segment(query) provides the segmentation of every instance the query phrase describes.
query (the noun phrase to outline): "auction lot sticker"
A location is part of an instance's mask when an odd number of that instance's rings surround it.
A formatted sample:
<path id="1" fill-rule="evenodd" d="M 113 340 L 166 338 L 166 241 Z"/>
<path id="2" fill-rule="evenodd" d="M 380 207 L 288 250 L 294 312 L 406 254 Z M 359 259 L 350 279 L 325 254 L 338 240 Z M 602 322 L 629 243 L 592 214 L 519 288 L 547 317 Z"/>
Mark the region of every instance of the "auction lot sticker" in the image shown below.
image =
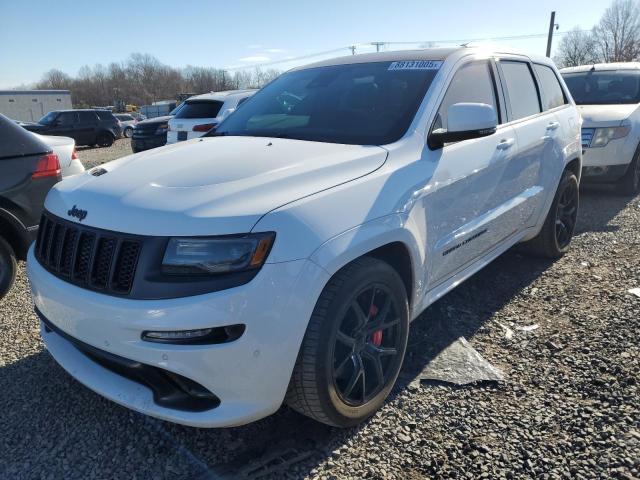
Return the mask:
<path id="1" fill-rule="evenodd" d="M 443 62 L 442 61 L 420 60 L 415 60 L 413 61 L 396 61 L 391 63 L 388 70 L 438 70 L 441 66 Z"/>

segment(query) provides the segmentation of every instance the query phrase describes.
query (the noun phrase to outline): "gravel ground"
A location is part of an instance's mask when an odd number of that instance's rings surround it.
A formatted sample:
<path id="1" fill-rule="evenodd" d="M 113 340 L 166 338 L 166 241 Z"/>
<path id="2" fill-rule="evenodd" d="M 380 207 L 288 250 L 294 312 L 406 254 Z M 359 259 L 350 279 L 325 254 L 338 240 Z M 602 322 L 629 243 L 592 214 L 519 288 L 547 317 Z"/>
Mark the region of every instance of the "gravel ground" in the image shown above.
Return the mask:
<path id="1" fill-rule="evenodd" d="M 113 145 L 107 148 L 95 147 L 77 147 L 77 153 L 79 158 L 87 170 L 101 164 L 133 153 L 131 149 L 131 139 L 127 138 L 123 138 L 115 141 Z"/>
<path id="2" fill-rule="evenodd" d="M 408 355 L 401 378 L 385 408 L 358 428 L 341 431 L 317 424 L 285 408 L 269 418 L 244 427 L 216 430 L 194 429 L 147 418 L 105 400 L 77 383 L 53 361 L 40 342 L 23 269 L 13 292 L 0 303 L 0 478 L 106 478 L 159 479 L 274 478 L 352 479 L 369 478 L 416 479 L 438 477 L 487 478 L 640 478 L 640 300 L 626 291 L 640 285 L 640 198 L 619 197 L 607 191 L 583 191 L 578 231 L 571 252 L 556 263 L 532 259 L 512 250 L 428 309 L 412 326 Z M 505 371 L 505 382 L 456 387 L 441 383 L 409 384 L 423 366 L 443 348 L 462 335 L 492 364 Z M 129 152 L 127 139 L 108 149 L 83 150 L 79 155 L 88 167 Z M 538 328 L 526 332 L 517 328 L 536 324 Z"/>

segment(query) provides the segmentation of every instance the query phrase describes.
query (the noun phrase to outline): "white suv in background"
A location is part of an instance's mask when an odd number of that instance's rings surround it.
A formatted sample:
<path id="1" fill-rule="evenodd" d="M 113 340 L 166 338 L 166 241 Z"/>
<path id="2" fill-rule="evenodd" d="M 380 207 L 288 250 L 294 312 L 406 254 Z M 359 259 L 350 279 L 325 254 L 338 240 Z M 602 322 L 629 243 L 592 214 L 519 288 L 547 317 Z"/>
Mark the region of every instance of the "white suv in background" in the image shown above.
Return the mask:
<path id="1" fill-rule="evenodd" d="M 470 48 L 391 52 L 343 57 L 288 71 L 265 87 L 205 137 L 123 158 L 57 184 L 48 195 L 38 240 L 29 252 L 28 273 L 44 342 L 51 355 L 81 383 L 118 403 L 156 417 L 192 426 L 211 427 L 240 425 L 274 413 L 285 401 L 297 411 L 330 425 L 347 426 L 364 420 L 383 404 L 401 370 L 410 324 L 425 308 L 514 245 L 526 241 L 533 252 L 555 259 L 568 250 L 577 217 L 581 155 L 579 113 L 550 59 Z"/>
<path id="2" fill-rule="evenodd" d="M 584 150 L 583 177 L 585 182 L 617 182 L 622 192 L 626 194 L 637 194 L 640 190 L 640 62 L 589 65 L 562 69 L 561 72 L 583 118 L 582 133 L 582 143 Z"/>
<path id="3" fill-rule="evenodd" d="M 199 95 L 191 97 L 178 107 L 172 119 L 168 122 L 169 128 L 167 135 L 167 144 L 174 143 L 200 137 L 217 125 L 230 114 L 242 103 L 254 94 L 256 90 L 231 90 Z"/>

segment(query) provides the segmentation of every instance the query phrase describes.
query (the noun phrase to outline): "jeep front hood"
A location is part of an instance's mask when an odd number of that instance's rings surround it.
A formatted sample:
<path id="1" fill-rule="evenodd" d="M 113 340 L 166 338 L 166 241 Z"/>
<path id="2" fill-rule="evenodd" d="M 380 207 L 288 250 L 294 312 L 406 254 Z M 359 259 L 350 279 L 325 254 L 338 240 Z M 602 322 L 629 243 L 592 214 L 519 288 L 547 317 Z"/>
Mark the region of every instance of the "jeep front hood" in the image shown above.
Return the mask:
<path id="1" fill-rule="evenodd" d="M 380 167 L 386 160 L 387 150 L 374 146 L 359 146 L 284 139 L 252 137 L 212 137 L 191 140 L 125 157 L 103 165 L 106 173 L 96 177 L 89 172 L 65 180 L 54 187 L 47 197 L 45 208 L 52 213 L 66 219 L 78 221 L 67 214 L 74 207 L 88 211 L 83 224 L 111 230 L 148 235 L 216 235 L 248 232 L 264 214 L 287 203 L 366 175 Z"/>

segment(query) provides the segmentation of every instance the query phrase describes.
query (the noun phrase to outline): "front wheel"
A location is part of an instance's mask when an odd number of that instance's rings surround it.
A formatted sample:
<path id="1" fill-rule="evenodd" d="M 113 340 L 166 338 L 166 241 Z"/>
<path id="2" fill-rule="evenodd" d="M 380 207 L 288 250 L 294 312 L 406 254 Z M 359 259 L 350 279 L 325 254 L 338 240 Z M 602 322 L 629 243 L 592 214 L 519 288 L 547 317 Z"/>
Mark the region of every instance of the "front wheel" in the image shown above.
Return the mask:
<path id="1" fill-rule="evenodd" d="M 15 280 L 17 272 L 17 262 L 15 253 L 10 245 L 0 236 L 0 299 L 2 299 L 11 288 Z"/>
<path id="2" fill-rule="evenodd" d="M 578 181 L 574 173 L 569 170 L 565 170 L 544 223 L 542 229 L 536 237 L 524 244 L 525 248 L 535 255 L 553 259 L 561 257 L 568 251 L 576 225 L 579 205 L 579 188 Z"/>
<path id="3" fill-rule="evenodd" d="M 640 150 L 635 155 L 624 176 L 619 182 L 619 185 L 622 195 L 635 195 L 640 193 Z"/>
<path id="4" fill-rule="evenodd" d="M 124 130 L 124 136 L 127 138 L 131 138 L 133 134 L 133 128 L 131 127 L 126 127 Z"/>
<path id="5" fill-rule="evenodd" d="M 383 404 L 398 376 L 406 350 L 408 334 L 409 312 L 406 289 L 398 273 L 388 263 L 369 257 L 364 257 L 354 261 L 335 274 L 324 289 L 317 302 L 304 337 L 288 389 L 286 401 L 291 408 L 318 421 L 334 426 L 345 427 L 355 425 L 375 413 Z"/>

